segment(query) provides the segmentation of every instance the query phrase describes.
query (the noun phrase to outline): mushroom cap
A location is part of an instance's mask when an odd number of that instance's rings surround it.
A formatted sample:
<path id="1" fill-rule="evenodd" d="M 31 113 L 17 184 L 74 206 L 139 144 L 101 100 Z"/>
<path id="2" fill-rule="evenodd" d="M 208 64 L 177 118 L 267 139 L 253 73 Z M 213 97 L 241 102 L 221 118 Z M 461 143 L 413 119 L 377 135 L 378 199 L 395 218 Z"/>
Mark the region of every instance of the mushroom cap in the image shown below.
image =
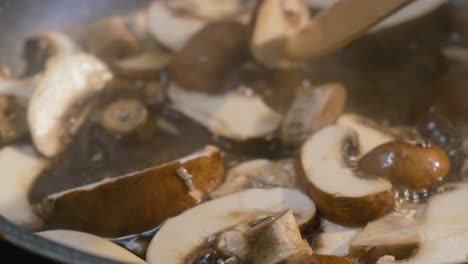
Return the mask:
<path id="1" fill-rule="evenodd" d="M 37 235 L 72 248 L 88 253 L 123 263 L 142 264 L 147 263 L 123 248 L 105 239 L 91 234 L 69 230 L 50 230 L 48 231 L 38 232 Z"/>
<path id="2" fill-rule="evenodd" d="M 28 122 L 33 141 L 38 150 L 44 155 L 48 157 L 52 157 L 63 151 L 73 135 L 84 121 L 89 111 L 85 107 L 90 101 L 96 93 L 103 89 L 105 85 L 113 77 L 107 66 L 95 57 L 87 54 L 62 54 L 55 57 L 48 62 L 47 67 L 41 79 L 31 98 L 28 108 Z"/>
<path id="3" fill-rule="evenodd" d="M 184 259 L 206 241 L 207 238 L 224 230 L 241 223 L 250 222 L 286 209 L 291 209 L 296 217 L 298 224 L 302 225 L 311 221 L 315 214 L 315 205 L 306 195 L 297 190 L 284 188 L 276 188 L 272 189 L 251 189 L 232 194 L 206 202 L 186 211 L 178 216 L 168 219 L 153 238 L 149 246 L 147 254 L 147 261 L 150 263 L 159 263 L 176 264 L 183 263 Z"/>

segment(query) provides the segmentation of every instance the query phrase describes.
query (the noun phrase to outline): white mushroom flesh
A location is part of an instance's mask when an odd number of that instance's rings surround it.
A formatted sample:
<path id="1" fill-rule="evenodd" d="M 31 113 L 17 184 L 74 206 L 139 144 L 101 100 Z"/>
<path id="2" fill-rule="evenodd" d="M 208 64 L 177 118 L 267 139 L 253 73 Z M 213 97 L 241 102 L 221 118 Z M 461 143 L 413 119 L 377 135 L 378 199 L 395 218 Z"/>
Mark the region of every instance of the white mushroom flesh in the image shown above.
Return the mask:
<path id="1" fill-rule="evenodd" d="M 36 234 L 44 238 L 75 249 L 94 255 L 123 263 L 142 264 L 147 263 L 123 248 L 109 241 L 97 236 L 91 234 L 69 230 L 50 230 L 48 231 L 38 232 Z"/>
<path id="2" fill-rule="evenodd" d="M 318 188 L 332 194 L 337 197 L 360 197 L 391 190 L 392 186 L 390 182 L 381 178 L 373 178 L 365 179 L 357 177 L 352 169 L 348 167 L 343 159 L 343 143 L 348 140 L 352 140 L 356 141 L 358 134 L 350 128 L 339 125 L 335 125 L 324 128 L 315 134 L 303 145 L 302 149 L 301 162 L 305 172 L 311 182 Z M 361 141 L 367 141 L 364 137 Z"/>
<path id="3" fill-rule="evenodd" d="M 64 54 L 53 58 L 47 65 L 45 72 L 32 96 L 28 109 L 28 121 L 32 138 L 38 150 L 44 155 L 48 157 L 52 157 L 63 151 L 73 135 L 84 121 L 87 116 L 86 106 L 96 93 L 103 89 L 106 83 L 112 79 L 112 74 L 103 63 L 93 56 L 85 54 Z"/>
<path id="4" fill-rule="evenodd" d="M 351 242 L 356 235 L 362 228 L 351 228 L 338 225 L 331 222 L 327 220 L 322 220 L 323 232 L 318 235 L 317 242 L 317 247 L 314 252 L 317 254 L 327 255 L 344 256 L 348 256 L 348 248 Z"/>
<path id="5" fill-rule="evenodd" d="M 234 91 L 219 95 L 211 95 L 183 90 L 172 84 L 168 92 L 176 110 L 186 115 L 204 126 L 216 135 L 237 140 L 244 140 L 250 138 L 256 138 L 271 135 L 279 126 L 282 120 L 282 116 L 267 106 L 259 96 L 246 94 L 239 91 Z"/>
<path id="6" fill-rule="evenodd" d="M 153 238 L 149 246 L 147 254 L 147 261 L 150 263 L 155 263 L 178 264 L 183 263 L 184 259 L 201 245 L 211 236 L 241 223 L 251 222 L 276 212 L 280 212 L 290 208 L 295 216 L 299 225 L 307 223 L 312 219 L 315 214 L 315 205 L 306 195 L 297 190 L 282 188 L 276 188 L 274 189 L 251 189 L 229 195 L 206 202 L 186 211 L 178 216 L 168 219 L 158 232 Z"/>
<path id="7" fill-rule="evenodd" d="M 40 174 L 46 167 L 49 162 L 36 156 L 31 146 L 9 146 L 0 149 L 0 166 L 2 169 L 2 173 L 0 177 L 0 186 L 2 186 L 0 193 L 0 214 L 8 220 L 20 226 L 33 229 L 38 228 L 42 225 L 42 220 L 36 215 L 34 210 L 28 199 L 29 192 L 34 182 Z"/>

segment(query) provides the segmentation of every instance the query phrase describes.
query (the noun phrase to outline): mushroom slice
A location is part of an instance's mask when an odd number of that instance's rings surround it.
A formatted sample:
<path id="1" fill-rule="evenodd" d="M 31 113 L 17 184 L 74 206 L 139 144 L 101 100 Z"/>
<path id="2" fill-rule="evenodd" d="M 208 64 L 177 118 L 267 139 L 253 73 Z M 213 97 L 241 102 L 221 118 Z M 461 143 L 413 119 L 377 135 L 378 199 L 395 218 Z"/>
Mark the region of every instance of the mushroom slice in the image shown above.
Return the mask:
<path id="1" fill-rule="evenodd" d="M 409 4 L 405 7 L 396 12 L 392 15 L 383 20 L 374 26 L 370 31 L 378 31 L 383 29 L 388 28 L 413 20 L 422 16 L 430 12 L 443 4 L 446 0 L 426 0 L 424 1 L 415 1 Z M 317 9 L 321 9 L 328 8 L 340 0 L 307 0 L 310 7 Z"/>
<path id="2" fill-rule="evenodd" d="M 111 16 L 97 21 L 91 25 L 86 30 L 81 37 L 81 41 L 85 49 L 89 52 L 103 59 L 108 60 L 125 57 L 137 53 L 141 48 L 139 42 L 130 31 L 126 21 L 123 17 Z"/>
<path id="3" fill-rule="evenodd" d="M 50 230 L 48 231 L 38 232 L 37 235 L 60 244 L 94 255 L 116 261 L 123 263 L 142 264 L 147 263 L 123 248 L 105 239 L 91 234 L 69 230 Z"/>
<path id="4" fill-rule="evenodd" d="M 273 67 L 286 68 L 292 64 L 287 58 L 285 51 L 287 42 L 290 37 L 296 34 L 304 28 L 309 23 L 310 17 L 308 7 L 304 0 L 265 0 L 260 3 L 257 11 L 253 34 L 250 45 L 252 53 L 256 60 L 268 67 Z"/>
<path id="5" fill-rule="evenodd" d="M 47 157 L 53 157 L 63 151 L 73 136 L 85 120 L 89 113 L 89 107 L 93 98 L 99 91 L 103 89 L 106 83 L 112 79 L 112 74 L 102 62 L 93 56 L 85 54 L 64 54 L 55 57 L 50 61 L 31 98 L 28 108 L 28 121 L 33 141 L 40 152 Z"/>
<path id="6" fill-rule="evenodd" d="M 267 106 L 259 96 L 246 94 L 239 91 L 234 91 L 219 95 L 211 95 L 195 92 L 187 91 L 173 85 L 168 89 L 169 97 L 172 101 L 176 110 L 186 115 L 204 126 L 216 135 L 236 140 L 245 140 L 251 138 L 257 138 L 267 136 L 273 133 L 281 124 L 282 116 Z"/>
<path id="7" fill-rule="evenodd" d="M 384 256 L 377 263 L 382 264 L 398 263 L 407 264 L 413 264 L 466 263 L 468 260 L 468 212 L 464 203 L 468 198 L 468 183 L 458 183 L 456 184 L 448 184 L 442 187 L 445 191 L 431 197 L 427 202 L 422 221 L 421 233 L 423 240 L 419 247 L 418 251 L 410 258 L 405 260 L 395 261 L 393 256 Z"/>
<path id="8" fill-rule="evenodd" d="M 323 232 L 318 235 L 316 242 L 317 247 L 315 249 L 315 254 L 327 255 L 344 256 L 348 256 L 348 248 L 351 242 L 356 235 L 361 229 L 359 228 L 352 228 L 340 226 L 333 223 L 329 221 L 323 219 L 322 224 Z"/>
<path id="9" fill-rule="evenodd" d="M 290 258 L 294 258 L 309 255 L 312 253 L 312 249 L 306 241 L 302 239 L 298 225 L 292 211 L 288 210 L 287 212 L 278 218 L 268 227 L 262 232 L 255 236 L 252 240 L 250 244 L 249 260 L 253 263 L 258 264 L 278 264 L 283 263 Z"/>
<path id="10" fill-rule="evenodd" d="M 48 164 L 46 160 L 41 159 L 34 154 L 32 146 L 10 146 L 0 149 L 0 166 L 2 169 L 2 173 L 0 177 L 0 186 L 2 186 L 0 193 L 0 214 L 8 220 L 20 226 L 33 229 L 39 228 L 42 224 L 42 220 L 35 214 L 32 206 L 29 202 L 28 197 L 29 192 L 35 180 Z"/>
<path id="11" fill-rule="evenodd" d="M 337 124 L 345 126 L 350 128 L 357 132 L 358 136 L 359 146 L 359 150 L 364 154 L 378 146 L 391 141 L 395 140 L 395 137 L 386 131 L 381 127 L 377 124 L 371 120 L 359 115 L 353 114 L 344 114 L 337 119 Z"/>
<path id="12" fill-rule="evenodd" d="M 225 182 L 209 195 L 210 197 L 215 198 L 250 188 L 261 187 L 285 187 L 294 188 L 296 185 L 296 173 L 293 159 L 288 159 L 277 161 L 272 161 L 264 159 L 257 159 L 244 162 L 228 170 Z"/>
<path id="13" fill-rule="evenodd" d="M 191 37 L 208 23 L 221 20 L 242 20 L 243 15 L 250 13 L 253 8 L 255 1 L 235 0 L 160 0 L 153 2 L 149 8 L 149 28 L 154 37 L 162 44 L 171 50 L 176 51 L 180 50 Z"/>
<path id="14" fill-rule="evenodd" d="M 215 188 L 222 180 L 224 171 L 222 158 L 218 147 L 208 146 L 202 150 L 177 160 L 157 166 L 134 172 L 117 178 L 105 179 L 99 182 L 53 194 L 45 198 L 42 203 L 42 208 L 47 222 L 57 227 L 74 229 L 110 237 L 116 237 L 145 231 L 155 227 L 169 217 L 173 216 L 201 202 L 205 195 Z"/>
<path id="15" fill-rule="evenodd" d="M 358 264 L 358 263 L 352 260 L 343 257 L 337 256 L 328 255 L 312 254 L 312 255 L 297 257 L 299 258 L 293 258 L 289 259 L 282 263 L 280 264 Z"/>
<path id="16" fill-rule="evenodd" d="M 110 64 L 112 68 L 119 76 L 130 78 L 147 79 L 155 79 L 160 78 L 158 74 L 163 68 L 167 66 L 171 58 L 170 54 L 161 50 L 153 50 L 138 54 L 134 56 L 129 57 L 118 60 Z"/>
<path id="17" fill-rule="evenodd" d="M 291 145 L 298 145 L 302 143 L 312 134 L 322 128 L 335 122 L 343 110 L 346 102 L 346 91 L 343 85 L 339 83 L 328 83 L 316 87 L 303 89 L 296 97 L 289 109 L 284 119 L 281 129 L 281 139 L 283 143 Z"/>
<path id="18" fill-rule="evenodd" d="M 325 128 L 313 135 L 305 142 L 300 151 L 300 166 L 302 170 L 304 184 L 324 218 L 341 225 L 348 226 L 361 226 L 384 215 L 393 209 L 394 203 L 394 195 L 391 183 L 384 179 L 376 177 L 368 178 L 362 178 L 351 168 L 349 163 L 356 157 L 358 144 L 357 140 L 358 134 L 352 129 L 339 125 L 334 125 Z"/>
<path id="19" fill-rule="evenodd" d="M 27 134 L 28 130 L 27 122 L 26 117 L 26 111 L 25 107 L 21 105 L 17 102 L 16 98 L 9 96 L 0 95 L 0 145 L 4 145 L 19 139 L 23 137 Z"/>
<path id="20" fill-rule="evenodd" d="M 315 214 L 315 205 L 306 195 L 297 190 L 284 188 L 276 188 L 272 189 L 251 189 L 232 194 L 206 202 L 186 211 L 181 214 L 166 221 L 165 223 L 153 238 L 149 246 L 147 254 L 147 261 L 150 263 L 155 263 L 178 264 L 182 262 L 211 236 L 236 225 L 253 221 L 272 214 L 273 213 L 291 209 L 295 216 L 299 225 L 303 225 L 309 223 L 313 218 Z"/>
<path id="21" fill-rule="evenodd" d="M 73 41 L 67 36 L 59 32 L 51 31 L 45 31 L 28 38 L 24 45 L 22 56 L 26 63 L 25 75 L 30 76 L 41 72 L 45 69 L 47 61 L 51 58 L 57 55 L 77 52 L 79 49 Z"/>
<path id="22" fill-rule="evenodd" d="M 421 222 L 420 220 L 423 205 L 420 208 L 400 210 L 389 214 L 377 220 L 368 223 L 364 229 L 355 236 L 351 243 L 349 250 L 350 256 L 366 263 L 375 263 L 381 257 L 385 255 L 391 255 L 398 259 L 404 259 L 409 257 L 417 248 L 422 241 L 420 233 Z"/>

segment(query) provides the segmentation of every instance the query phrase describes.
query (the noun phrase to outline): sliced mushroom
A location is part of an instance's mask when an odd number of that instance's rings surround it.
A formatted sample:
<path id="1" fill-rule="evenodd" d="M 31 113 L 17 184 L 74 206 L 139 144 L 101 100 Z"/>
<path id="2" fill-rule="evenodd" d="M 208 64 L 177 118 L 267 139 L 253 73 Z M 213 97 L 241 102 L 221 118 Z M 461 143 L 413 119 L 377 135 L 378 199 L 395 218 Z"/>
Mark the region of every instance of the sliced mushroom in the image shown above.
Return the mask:
<path id="1" fill-rule="evenodd" d="M 358 264 L 358 263 L 352 260 L 343 257 L 337 256 L 327 255 L 311 254 L 313 255 L 304 256 L 296 258 L 289 259 L 284 262 L 279 264 Z"/>
<path id="2" fill-rule="evenodd" d="M 152 3 L 149 9 L 149 25 L 150 31 L 159 42 L 168 48 L 174 51 L 180 50 L 194 34 L 204 27 L 207 23 L 223 20 L 241 20 L 253 10 L 255 0 L 225 0 L 221 1 L 215 0 L 159 0 Z"/>
<path id="3" fill-rule="evenodd" d="M 358 135 L 359 149 L 362 153 L 366 153 L 369 151 L 382 144 L 395 140 L 395 137 L 387 131 L 371 120 L 359 115 L 353 114 L 344 114 L 337 120 L 337 124 L 345 126 L 350 128 L 356 131 Z"/>
<path id="4" fill-rule="evenodd" d="M 0 166 L 2 169 L 2 173 L 0 177 L 0 186 L 2 186 L 0 193 L 0 215 L 19 226 L 34 229 L 38 228 L 42 225 L 42 221 L 35 213 L 32 206 L 29 202 L 28 198 L 29 192 L 35 180 L 48 164 L 48 162 L 36 156 L 33 151 L 32 146 L 9 146 L 0 149 Z"/>
<path id="5" fill-rule="evenodd" d="M 131 13 L 125 17 L 126 22 L 128 27 L 128 29 L 131 33 L 138 41 L 144 50 L 151 50 L 159 48 L 159 45 L 152 35 L 150 31 L 149 12 L 149 8 L 143 8 Z"/>
<path id="6" fill-rule="evenodd" d="M 172 84 L 168 92 L 170 98 L 174 104 L 174 108 L 178 111 L 181 112 L 204 126 L 216 135 L 236 140 L 245 140 L 249 138 L 257 138 L 267 136 L 273 133 L 281 124 L 282 116 L 267 106 L 259 96 L 246 94 L 239 91 L 234 91 L 219 95 L 211 95 L 200 93 L 187 91 Z"/>
<path id="7" fill-rule="evenodd" d="M 248 57 L 248 27 L 238 22 L 232 21 L 224 21 L 207 25 L 193 36 L 180 51 L 176 53 L 169 66 L 169 71 L 172 79 L 179 85 L 189 90 L 204 92 L 218 92 L 222 86 L 223 82 L 232 69 L 237 67 Z"/>
<path id="8" fill-rule="evenodd" d="M 355 236 L 351 243 L 349 250 L 350 256 L 359 260 L 365 263 L 375 263 L 381 257 L 385 255 L 391 255 L 398 259 L 404 259 L 410 257 L 422 241 L 420 232 L 421 222 L 421 215 L 423 211 L 423 205 L 420 208 L 406 209 L 393 212 L 375 221 L 368 223 L 364 229 Z"/>
<path id="9" fill-rule="evenodd" d="M 398 141 L 394 141 L 378 146 L 364 155 L 358 162 L 358 170 L 367 175 L 378 175 L 387 179 L 396 187 L 401 187 L 408 188 L 417 192 L 431 189 L 436 183 L 440 182 L 448 175 L 450 168 L 450 161 L 446 152 L 437 146 L 430 144 L 421 145 Z"/>
<path id="10" fill-rule="evenodd" d="M 268 227 L 264 231 L 259 233 L 250 243 L 249 259 L 251 263 L 260 264 L 278 264 L 283 263 L 289 259 L 312 254 L 312 249 L 306 241 L 302 239 L 298 225 L 292 211 L 289 210 L 277 219 Z"/>
<path id="11" fill-rule="evenodd" d="M 325 128 L 314 134 L 305 142 L 300 151 L 300 164 L 303 184 L 313 199 L 324 218 L 341 225 L 348 226 L 361 226 L 384 215 L 394 208 L 394 195 L 391 182 L 378 177 L 364 178 L 359 177 L 349 163 L 359 155 L 358 146 L 358 133 L 351 129 L 340 125 L 334 125 Z"/>
<path id="12" fill-rule="evenodd" d="M 201 202 L 205 195 L 215 188 L 222 180 L 224 170 L 221 154 L 217 147 L 207 146 L 203 150 L 174 161 L 140 171 L 134 172 L 117 178 L 105 179 L 99 182 L 53 194 L 45 198 L 42 203 L 42 208 L 47 222 L 57 227 L 74 229 L 110 237 L 116 237 L 145 231 L 155 227 L 169 217 L 173 216 Z"/>
<path id="13" fill-rule="evenodd" d="M 96 58 L 90 55 L 84 54 L 64 54 L 55 57 L 47 64 L 47 68 L 32 96 L 28 108 L 28 122 L 32 138 L 38 150 L 44 155 L 48 157 L 52 157 L 63 151 L 75 133 L 85 120 L 89 113 L 89 106 L 92 102 L 93 97 L 101 90 L 102 90 L 107 82 L 112 79 L 112 75 L 106 66 Z"/>
<path id="14" fill-rule="evenodd" d="M 124 136 L 135 135 L 147 132 L 149 115 L 147 108 L 142 102 L 136 99 L 118 99 L 105 106 L 100 115 L 99 122 L 107 131 L 116 136 Z"/>
<path id="15" fill-rule="evenodd" d="M 91 234 L 69 230 L 50 230 L 48 231 L 38 232 L 36 234 L 44 238 L 87 253 L 123 263 L 142 264 L 147 263 L 123 248 L 109 241 L 97 236 Z"/>
<path id="16" fill-rule="evenodd" d="M 47 61 L 51 58 L 57 55 L 77 52 L 79 49 L 73 41 L 67 36 L 59 32 L 51 31 L 45 31 L 26 39 L 23 50 L 23 58 L 26 63 L 26 67 L 24 75 L 31 76 L 43 71 L 45 69 Z"/>
<path id="17" fill-rule="evenodd" d="M 302 143 L 312 134 L 322 128 L 335 122 L 344 109 L 346 98 L 346 91 L 343 85 L 339 83 L 331 83 L 311 88 L 306 88 L 299 92 L 285 116 L 281 129 L 281 139 L 283 143 L 291 145 L 298 145 Z"/>
<path id="18" fill-rule="evenodd" d="M 251 51 L 256 60 L 268 67 L 283 68 L 291 67 L 291 61 L 288 60 L 286 52 L 286 45 L 289 38 L 302 30 L 309 22 L 310 16 L 308 7 L 304 0 L 265 0 L 260 3 L 257 11 L 253 34 L 250 45 Z"/>
<path id="19" fill-rule="evenodd" d="M 116 74 L 126 78 L 147 79 L 159 79 L 159 74 L 168 64 L 171 58 L 170 54 L 164 51 L 160 50 L 152 50 L 118 60 L 117 60 L 110 64 L 111 67 Z"/>
<path id="20" fill-rule="evenodd" d="M 140 44 L 133 34 L 130 31 L 125 19 L 123 17 L 111 16 L 100 20 L 90 25 L 82 35 L 81 40 L 86 51 L 95 55 L 105 60 L 111 60 L 128 56 L 136 53 L 141 50 Z"/>
<path id="21" fill-rule="evenodd" d="M 405 260 L 395 261 L 395 257 L 391 256 L 384 256 L 376 263 L 383 264 L 397 263 L 420 264 L 453 263 L 466 263 L 468 260 L 468 229 L 468 213 L 464 202 L 468 199 L 468 183 L 459 183 L 457 184 L 450 184 L 443 187 L 445 191 L 439 194 L 433 196 L 428 200 L 422 220 L 423 221 L 421 231 L 423 241 L 416 253 L 410 258 Z"/>
<path id="22" fill-rule="evenodd" d="M 351 242 L 356 235 L 362 229 L 358 228 L 351 228 L 337 225 L 331 222 L 326 220 L 322 220 L 322 233 L 319 234 L 316 241 L 316 247 L 314 253 L 323 255 L 348 256 L 348 248 Z"/>
<path id="23" fill-rule="evenodd" d="M 246 189 L 250 188 L 267 187 L 285 187 L 294 188 L 296 185 L 296 173 L 293 159 L 288 159 L 277 161 L 273 161 L 262 159 L 253 160 L 244 162 L 228 170 L 225 182 L 209 195 L 213 198 L 219 197 Z"/>
<path id="24" fill-rule="evenodd" d="M 315 214 L 315 205 L 306 195 L 297 190 L 284 188 L 276 188 L 272 189 L 250 189 L 229 195 L 206 202 L 166 221 L 159 231 L 153 238 L 149 246 L 147 254 L 147 261 L 150 263 L 160 263 L 175 264 L 182 263 L 185 259 L 211 236 L 241 223 L 247 223 L 286 209 L 291 209 L 294 214 L 299 225 L 303 225 L 309 223 L 313 218 Z"/>

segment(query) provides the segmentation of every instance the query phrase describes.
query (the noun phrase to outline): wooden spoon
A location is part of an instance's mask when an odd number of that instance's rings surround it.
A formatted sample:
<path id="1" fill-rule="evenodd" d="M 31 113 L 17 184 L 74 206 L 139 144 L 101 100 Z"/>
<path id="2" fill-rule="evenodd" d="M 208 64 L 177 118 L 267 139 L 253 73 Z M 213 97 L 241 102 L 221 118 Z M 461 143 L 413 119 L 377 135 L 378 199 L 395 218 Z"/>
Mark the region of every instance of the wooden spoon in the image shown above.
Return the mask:
<path id="1" fill-rule="evenodd" d="M 356 38 L 365 33 L 374 25 L 414 0 L 341 0 L 331 7 L 321 12 L 309 22 L 307 26 L 288 40 L 286 47 L 286 53 L 289 58 L 293 60 L 308 60 L 320 56 L 328 54 L 346 45 Z"/>

